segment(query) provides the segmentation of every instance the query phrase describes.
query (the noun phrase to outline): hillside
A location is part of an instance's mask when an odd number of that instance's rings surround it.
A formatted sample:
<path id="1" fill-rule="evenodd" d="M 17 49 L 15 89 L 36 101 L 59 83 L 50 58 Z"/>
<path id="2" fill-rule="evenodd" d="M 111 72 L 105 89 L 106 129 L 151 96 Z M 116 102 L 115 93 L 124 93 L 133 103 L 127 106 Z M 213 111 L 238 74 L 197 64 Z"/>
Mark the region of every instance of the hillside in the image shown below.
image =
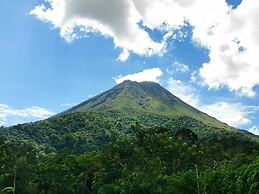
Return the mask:
<path id="1" fill-rule="evenodd" d="M 0 128 L 0 193 L 39 194 L 122 194 L 142 193 L 147 194 L 188 194 L 193 193 L 228 194 L 259 194 L 258 176 L 259 168 L 259 147 L 258 138 L 249 133 L 231 127 L 205 114 L 183 102 L 156 83 L 146 82 L 141 83 L 126 81 L 103 93 L 48 119 L 32 123 L 22 124 L 6 128 Z"/>
<path id="2" fill-rule="evenodd" d="M 173 117 L 176 116 L 185 116 L 199 120 L 207 124 L 217 127 L 224 127 L 229 128 L 227 125 L 204 113 L 196 109 L 184 102 L 180 99 L 172 94 L 167 90 L 157 83 L 153 82 L 144 82 L 124 81 L 124 82 L 103 93 L 92 98 L 64 112 L 64 113 L 79 112 L 96 111 L 113 110 L 118 110 L 126 112 L 130 114 L 131 113 L 139 112 L 144 113 L 152 113 L 164 115 Z"/>
<path id="3" fill-rule="evenodd" d="M 35 143 L 47 152 L 60 151 L 68 149 L 76 153 L 94 150 L 98 150 L 108 143 L 113 141 L 115 136 L 122 135 L 130 135 L 132 132 L 131 126 L 137 123 L 147 128 L 159 126 L 168 128 L 175 132 L 180 129 L 190 129 L 197 134 L 200 139 L 212 139 L 219 141 L 230 136 L 235 136 L 240 139 L 236 141 L 258 141 L 257 137 L 253 135 L 231 127 L 200 111 L 192 107 L 181 100 L 156 83 L 148 82 L 139 82 L 125 81 L 117 86 L 70 109 L 51 118 L 33 123 L 18 125 L 7 128 L 0 129 L 0 136 L 10 139 L 24 139 Z"/>

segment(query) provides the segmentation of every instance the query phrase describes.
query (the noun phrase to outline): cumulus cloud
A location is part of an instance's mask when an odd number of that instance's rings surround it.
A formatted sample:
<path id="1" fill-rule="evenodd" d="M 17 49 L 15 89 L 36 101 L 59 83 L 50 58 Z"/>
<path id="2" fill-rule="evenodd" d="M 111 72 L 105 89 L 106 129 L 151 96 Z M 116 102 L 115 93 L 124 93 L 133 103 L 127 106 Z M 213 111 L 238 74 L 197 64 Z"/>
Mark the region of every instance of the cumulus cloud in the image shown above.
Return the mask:
<path id="1" fill-rule="evenodd" d="M 206 45 L 210 50 L 210 62 L 203 64 L 203 66 L 200 70 L 200 74 L 203 79 L 205 84 L 209 86 L 209 88 L 218 88 L 226 85 L 230 90 L 246 96 L 252 97 L 256 95 L 253 87 L 259 84 L 259 67 L 258 63 L 259 57 L 259 40 L 258 36 L 259 30 L 259 23 L 258 25 L 259 16 L 258 12 L 259 6 L 259 1 L 254 1 L 244 0 L 238 8 L 229 12 L 226 18 L 216 25 L 212 26 L 211 30 L 206 35 L 199 32 L 195 33 L 195 36 L 200 39 L 201 44 Z"/>
<path id="2" fill-rule="evenodd" d="M 89 33 L 99 33 L 107 37 L 112 37 L 116 47 L 122 48 L 124 54 L 131 51 L 137 54 L 149 56 L 155 54 L 159 54 L 163 53 L 166 46 L 166 42 L 171 35 L 174 38 L 181 38 L 185 35 L 180 35 L 178 30 L 188 22 L 192 22 L 193 26 L 201 25 L 198 27 L 203 29 L 214 24 L 221 17 L 226 13 L 227 4 L 223 1 L 203 0 L 198 1 L 190 0 L 155 0 L 151 1 L 143 0 L 112 0 L 108 1 L 104 0 L 45 0 L 45 2 L 31 10 L 30 15 L 36 16 L 40 21 L 52 23 L 54 27 L 60 29 L 60 36 L 69 41 L 83 37 Z M 145 28 L 156 29 L 166 34 L 161 42 L 157 42 L 151 39 Z"/>
<path id="3" fill-rule="evenodd" d="M 143 30 L 139 24 L 141 17 L 136 9 L 133 1 L 117 0 L 110 0 L 112 1 L 102 0 L 47 0 L 44 4 L 37 6 L 29 13 L 35 16 L 42 21 L 47 22 L 51 22 L 55 27 L 60 29 L 60 35 L 68 41 L 71 41 L 75 39 L 80 38 L 85 34 L 90 33 L 97 32 L 105 36 L 113 38 L 116 47 L 120 47 L 124 49 L 122 55 L 118 58 L 125 60 L 131 51 L 140 55 L 144 55 L 148 56 L 154 54 L 160 53 L 164 49 L 164 44 L 153 41 L 145 30 Z"/>
<path id="4" fill-rule="evenodd" d="M 44 3 L 34 8 L 30 13 L 42 21 L 52 23 L 54 27 L 60 29 L 60 36 L 69 41 L 84 37 L 89 33 L 99 33 L 104 36 L 113 38 L 115 46 L 123 49 L 118 59 L 124 62 L 129 56 L 130 52 L 142 55 L 148 56 L 165 52 L 166 45 L 170 37 L 174 39 L 178 37 L 176 32 L 188 23 L 193 27 L 193 40 L 196 44 L 209 49 L 210 62 L 203 64 L 199 71 L 201 77 L 204 85 L 207 85 L 210 89 L 215 88 L 226 87 L 230 90 L 239 94 L 251 97 L 255 96 L 254 86 L 259 85 L 259 67 L 257 63 L 259 60 L 259 22 L 259 15 L 258 11 L 259 7 L 259 1 L 244 0 L 235 10 L 224 0 L 130 0 L 46 0 Z M 145 28 L 154 29 L 166 34 L 161 42 L 154 41 L 149 35 Z"/>
<path id="5" fill-rule="evenodd" d="M 258 110 L 258 107 L 251 106 L 247 106 L 239 103 L 219 102 L 216 102 L 211 104 L 207 104 L 203 103 L 199 95 L 197 95 L 198 92 L 192 86 L 182 82 L 180 80 L 176 80 L 172 78 L 170 78 L 167 83 L 167 87 L 170 92 L 178 97 L 187 103 L 200 110 L 218 119 L 219 120 L 228 124 L 235 127 L 240 127 L 247 124 L 251 122 L 250 118 L 249 120 L 249 115 L 254 113 L 254 112 Z"/>
<path id="6" fill-rule="evenodd" d="M 151 81 L 159 83 L 159 77 L 161 77 L 163 73 L 160 69 L 161 68 L 149 68 L 151 69 L 146 69 L 141 72 L 130 74 L 123 76 L 121 75 L 113 79 L 116 81 L 117 85 L 118 84 L 126 80 L 136 81 L 138 82 L 147 81 Z"/>
<path id="7" fill-rule="evenodd" d="M 14 109 L 4 104 L 0 104 L 0 125 L 9 125 L 8 120 L 10 118 L 15 118 L 13 117 L 20 118 L 29 118 L 44 119 L 51 116 L 55 114 L 55 113 L 43 108 L 34 106 L 29 108 L 21 109 Z"/>
<path id="8" fill-rule="evenodd" d="M 254 134 L 258 136 L 259 136 L 259 129 L 255 126 L 252 127 L 248 130 L 249 132 Z"/>
<path id="9" fill-rule="evenodd" d="M 208 114 L 213 116 L 219 120 L 224 122 L 230 125 L 231 126 L 240 127 L 238 126 L 243 126 L 250 123 L 251 121 L 249 118 L 250 108 L 249 106 L 245 106 L 239 103 L 238 103 L 218 102 L 213 104 L 207 105 L 203 105 L 201 108 L 202 111 L 207 113 Z"/>

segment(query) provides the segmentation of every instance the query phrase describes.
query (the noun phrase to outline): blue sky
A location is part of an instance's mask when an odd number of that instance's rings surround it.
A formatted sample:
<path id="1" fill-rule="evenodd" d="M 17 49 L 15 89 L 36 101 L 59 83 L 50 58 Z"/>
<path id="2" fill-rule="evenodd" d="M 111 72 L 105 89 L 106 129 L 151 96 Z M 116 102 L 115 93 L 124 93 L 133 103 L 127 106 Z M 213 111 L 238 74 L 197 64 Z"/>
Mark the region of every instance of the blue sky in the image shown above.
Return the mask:
<path id="1" fill-rule="evenodd" d="M 254 62 L 258 57 L 251 52 L 259 48 L 258 40 L 248 39 L 245 35 L 251 33 L 251 38 L 258 28 L 255 23 L 249 23 L 250 19 L 256 21 L 258 14 L 252 14 L 254 10 L 259 7 L 259 3 L 238 0 L 220 1 L 184 1 L 174 0 L 165 6 L 168 0 L 157 1 L 115 0 L 109 1 L 109 6 L 105 0 L 94 1 L 90 0 L 52 0 L 48 1 L 38 0 L 2 0 L 0 15 L 0 74 L 0 124 L 5 126 L 42 119 L 64 110 L 97 94 L 112 87 L 125 79 L 141 81 L 145 80 L 156 81 L 188 103 L 204 111 L 229 124 L 258 133 L 259 122 L 258 87 L 259 81 L 256 76 L 259 71 L 259 65 Z M 65 9 L 62 5 L 69 5 Z"/>

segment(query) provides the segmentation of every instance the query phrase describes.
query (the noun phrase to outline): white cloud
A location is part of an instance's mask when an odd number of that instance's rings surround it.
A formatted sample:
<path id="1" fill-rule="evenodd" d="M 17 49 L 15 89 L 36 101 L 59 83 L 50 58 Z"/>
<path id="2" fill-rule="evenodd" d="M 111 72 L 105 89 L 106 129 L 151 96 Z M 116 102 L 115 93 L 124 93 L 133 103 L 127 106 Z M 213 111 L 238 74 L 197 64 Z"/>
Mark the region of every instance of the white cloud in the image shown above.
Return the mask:
<path id="1" fill-rule="evenodd" d="M 189 71 L 189 66 L 185 64 L 177 62 L 176 61 L 173 65 L 175 71 L 177 72 L 181 72 L 185 73 Z"/>
<path id="2" fill-rule="evenodd" d="M 180 39 L 185 37 L 177 34 L 179 29 L 188 23 L 193 27 L 193 41 L 198 44 L 209 49 L 210 62 L 204 64 L 198 73 L 203 78 L 203 84 L 211 88 L 219 88 L 227 85 L 230 90 L 246 96 L 253 97 L 255 94 L 253 87 L 259 84 L 259 67 L 257 62 L 259 61 L 259 22 L 259 1 L 245 0 L 234 10 L 223 0 L 120 0 L 45 0 L 46 2 L 36 7 L 30 13 L 42 21 L 52 23 L 54 27 L 60 29 L 60 35 L 68 41 L 83 37 L 90 32 L 99 33 L 104 36 L 113 38 L 115 46 L 123 49 L 122 53 L 118 58 L 123 61 L 128 58 L 128 52 L 132 52 L 140 55 L 148 56 L 165 52 L 166 43 L 170 37 Z M 144 29 L 139 24 L 150 29 L 156 29 L 166 34 L 161 42 L 155 42 Z"/>
<path id="3" fill-rule="evenodd" d="M 179 80 L 176 80 L 172 78 L 171 77 L 168 81 L 167 85 L 167 89 L 173 94 L 178 97 L 185 102 L 196 108 L 199 107 L 200 102 L 199 98 L 196 94 L 196 93 L 193 88 L 193 87 L 190 86 L 185 84 Z"/>
<path id="4" fill-rule="evenodd" d="M 62 107 L 69 108 L 74 106 L 78 104 L 79 103 L 63 103 L 65 104 L 61 104 L 60 107 Z"/>
<path id="5" fill-rule="evenodd" d="M 87 99 L 89 99 L 95 96 L 96 95 L 90 94 L 87 96 Z M 102 90 L 101 92 L 103 92 Z"/>
<path id="6" fill-rule="evenodd" d="M 169 37 L 178 38 L 184 38 L 184 34 L 179 33 L 179 29 L 186 24 L 185 21 L 191 22 L 193 26 L 200 24 L 199 28 L 205 29 L 209 22 L 209 27 L 224 16 L 228 7 L 225 1 L 202 0 L 198 1 L 192 0 L 155 0 L 151 1 L 145 0 L 94 0 L 45 0 L 45 3 L 38 6 L 33 9 L 29 14 L 36 16 L 40 21 L 52 23 L 54 27 L 60 29 L 60 35 L 68 41 L 83 37 L 88 33 L 97 32 L 105 36 L 113 38 L 116 48 L 117 46 L 140 55 L 150 56 L 150 55 L 163 53 L 166 46 L 166 42 Z M 140 24 L 150 29 L 157 29 L 166 34 L 161 42 L 157 42 L 153 40 Z"/>
<path id="7" fill-rule="evenodd" d="M 173 63 L 166 68 L 166 71 L 169 76 L 172 76 L 177 73 L 186 73 L 190 71 L 188 70 L 190 70 L 188 65 L 180 62 L 178 61 L 174 61 Z"/>
<path id="8" fill-rule="evenodd" d="M 258 136 L 259 136 L 259 129 L 255 126 L 252 127 L 248 130 L 249 132 L 254 134 Z"/>
<path id="9" fill-rule="evenodd" d="M 168 81 L 167 87 L 170 92 L 178 97 L 187 103 L 200 110 L 218 119 L 219 120 L 228 124 L 231 126 L 240 127 L 247 124 L 251 122 L 248 116 L 258 110 L 258 107 L 250 106 L 243 105 L 239 103 L 220 102 L 216 102 L 211 104 L 204 104 L 201 99 L 197 94 L 198 92 L 190 85 L 184 83 L 179 80 L 176 80 L 172 78 L 171 77 Z"/>
<path id="10" fill-rule="evenodd" d="M 30 14 L 35 16 L 42 21 L 52 23 L 55 27 L 60 29 L 60 36 L 64 38 L 68 41 L 71 41 L 75 39 L 80 38 L 82 34 L 86 34 L 90 32 L 97 32 L 105 36 L 113 38 L 116 47 L 120 47 L 124 49 L 124 59 L 126 55 L 126 51 L 132 51 L 140 55 L 150 56 L 151 55 L 160 53 L 164 48 L 164 43 L 159 43 L 154 41 L 149 37 L 148 33 L 139 26 L 139 22 L 141 21 L 141 15 L 138 13 L 132 0 L 97 0 L 49 0 L 32 10 Z"/>
<path id="11" fill-rule="evenodd" d="M 253 87 L 259 84 L 259 67 L 258 63 L 259 57 L 259 40 L 258 36 L 259 30 L 259 23 L 258 25 L 259 16 L 258 12 L 259 6 L 259 1 L 254 1 L 244 0 L 238 8 L 229 12 L 226 16 L 226 18 L 216 25 L 206 34 L 204 34 L 197 32 L 195 37 L 200 37 L 201 44 L 206 45 L 210 51 L 209 57 L 211 62 L 203 64 L 203 66 L 200 70 L 200 74 L 203 79 L 205 84 L 209 86 L 209 88 L 218 88 L 223 86 L 227 86 L 232 91 L 236 92 L 241 95 L 252 97 L 256 95 Z"/>
<path id="12" fill-rule="evenodd" d="M 138 82 L 147 81 L 151 81 L 159 83 L 159 77 L 161 77 L 163 73 L 159 68 L 153 68 L 149 69 L 146 69 L 141 72 L 136 73 L 123 76 L 121 75 L 113 79 L 116 81 L 117 85 L 118 84 L 126 80 L 136 81 Z"/>
<path id="13" fill-rule="evenodd" d="M 123 49 L 123 50 L 118 57 L 118 60 L 123 62 L 127 60 L 129 58 L 130 54 L 128 50 L 127 49 Z"/>
<path id="14" fill-rule="evenodd" d="M 13 118 L 29 118 L 44 119 L 51 116 L 55 114 L 55 113 L 43 108 L 34 106 L 29 108 L 21 109 L 14 109 L 4 104 L 0 104 L 0 125 L 9 125 L 8 120 L 8 119 Z"/>
<path id="15" fill-rule="evenodd" d="M 218 102 L 210 105 L 203 105 L 201 108 L 202 111 L 207 113 L 208 114 L 213 116 L 219 120 L 224 122 L 230 125 L 231 126 L 239 127 L 250 123 L 252 121 L 249 119 L 249 115 L 250 111 L 248 106 L 245 106 L 239 103 L 232 103 L 222 102 Z"/>
<path id="16" fill-rule="evenodd" d="M 194 83 L 199 83 L 199 76 L 197 75 L 197 71 L 195 71 L 191 73 L 191 82 Z"/>

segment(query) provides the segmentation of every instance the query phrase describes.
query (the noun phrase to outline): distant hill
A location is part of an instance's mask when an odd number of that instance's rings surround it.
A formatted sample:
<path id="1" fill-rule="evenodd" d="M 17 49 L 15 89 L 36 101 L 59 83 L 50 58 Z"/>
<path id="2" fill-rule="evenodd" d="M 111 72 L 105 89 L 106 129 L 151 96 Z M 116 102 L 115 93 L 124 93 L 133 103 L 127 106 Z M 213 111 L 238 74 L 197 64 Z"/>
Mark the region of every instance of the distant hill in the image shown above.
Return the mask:
<path id="1" fill-rule="evenodd" d="M 141 82 L 126 81 L 117 85 L 111 89 L 98 95 L 51 118 L 33 123 L 18 125 L 7 128 L 0 129 L 0 136 L 15 139 L 25 139 L 36 143 L 40 146 L 47 152 L 69 149 L 75 152 L 83 152 L 87 150 L 96 150 L 101 148 L 106 144 L 121 135 L 129 135 L 132 133 L 131 126 L 137 123 L 145 127 L 165 127 L 175 131 L 182 129 L 189 129 L 196 133 L 200 139 L 220 141 L 228 136 L 233 136 L 237 137 L 235 141 L 258 141 L 259 138 L 247 132 L 242 131 L 229 126 L 187 104 L 175 96 L 158 84 L 153 82 Z"/>

